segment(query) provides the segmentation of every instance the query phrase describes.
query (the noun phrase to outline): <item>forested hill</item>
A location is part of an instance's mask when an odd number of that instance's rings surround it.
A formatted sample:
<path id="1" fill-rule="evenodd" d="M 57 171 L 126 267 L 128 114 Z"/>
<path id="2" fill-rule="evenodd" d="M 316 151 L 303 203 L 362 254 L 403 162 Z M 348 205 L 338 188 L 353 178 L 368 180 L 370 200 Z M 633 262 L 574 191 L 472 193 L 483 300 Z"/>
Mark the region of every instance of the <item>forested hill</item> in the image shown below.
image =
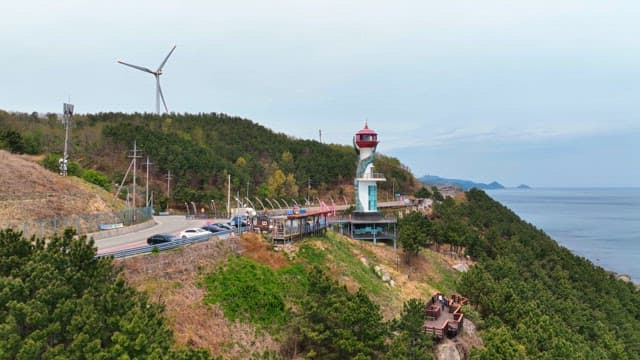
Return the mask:
<path id="1" fill-rule="evenodd" d="M 130 160 L 127 155 L 135 140 L 142 153 L 141 164 L 148 155 L 153 164 L 150 169 L 151 189 L 159 200 L 166 192 L 166 176 L 169 170 L 173 179 L 171 192 L 172 202 L 221 200 L 225 198 L 227 175 L 232 175 L 232 193 L 254 196 L 297 199 L 333 196 L 336 202 L 344 195 L 350 198 L 357 157 L 351 146 L 325 144 L 311 140 L 296 139 L 284 134 L 275 132 L 249 120 L 222 114 L 173 114 L 160 116 L 149 114 L 97 113 L 73 116 L 70 143 L 70 157 L 82 168 L 89 168 L 105 174 L 111 183 L 119 183 L 127 168 Z M 54 169 L 63 146 L 64 132 L 61 121 L 53 114 L 44 117 L 33 114 L 0 112 L 0 146 L 15 152 L 57 154 L 48 156 L 45 163 Z M 377 171 L 384 173 L 389 180 L 378 189 L 382 200 L 391 195 L 392 185 L 404 192 L 414 191 L 417 183 L 411 172 L 395 158 L 379 156 L 375 164 Z M 140 166 L 139 175 L 145 168 Z"/>
<path id="2" fill-rule="evenodd" d="M 445 178 L 437 176 L 431 175 L 426 175 L 418 179 L 424 184 L 433 186 L 438 185 L 453 185 L 457 186 L 461 188 L 465 191 L 475 188 L 488 190 L 497 189 L 504 189 L 505 187 L 501 184 L 495 181 L 487 184 L 485 183 L 480 183 L 468 180 Z"/>
<path id="3" fill-rule="evenodd" d="M 479 260 L 460 280 L 457 289 L 476 305 L 485 319 L 483 337 L 486 349 L 478 354 L 483 359 L 640 359 L 640 294 L 634 285 L 616 279 L 612 274 L 563 248 L 541 231 L 519 219 L 515 214 L 478 189 L 467 192 L 467 200 L 458 204 L 449 199 L 436 206 L 433 230 L 436 241 L 466 248 L 466 252 Z"/>

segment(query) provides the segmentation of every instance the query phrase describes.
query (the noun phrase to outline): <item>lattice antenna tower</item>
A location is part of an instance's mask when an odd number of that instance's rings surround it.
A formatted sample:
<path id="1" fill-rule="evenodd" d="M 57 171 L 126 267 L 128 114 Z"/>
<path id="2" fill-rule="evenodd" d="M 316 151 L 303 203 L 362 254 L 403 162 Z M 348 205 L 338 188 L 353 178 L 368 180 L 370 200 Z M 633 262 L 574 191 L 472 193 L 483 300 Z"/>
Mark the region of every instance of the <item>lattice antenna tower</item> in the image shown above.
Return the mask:
<path id="1" fill-rule="evenodd" d="M 71 118 L 73 114 L 74 109 L 74 105 L 67 103 L 63 103 L 63 118 L 65 129 L 65 137 L 64 144 L 63 157 L 59 161 L 59 168 L 61 176 L 67 176 L 68 166 L 68 146 L 69 130 Z"/>

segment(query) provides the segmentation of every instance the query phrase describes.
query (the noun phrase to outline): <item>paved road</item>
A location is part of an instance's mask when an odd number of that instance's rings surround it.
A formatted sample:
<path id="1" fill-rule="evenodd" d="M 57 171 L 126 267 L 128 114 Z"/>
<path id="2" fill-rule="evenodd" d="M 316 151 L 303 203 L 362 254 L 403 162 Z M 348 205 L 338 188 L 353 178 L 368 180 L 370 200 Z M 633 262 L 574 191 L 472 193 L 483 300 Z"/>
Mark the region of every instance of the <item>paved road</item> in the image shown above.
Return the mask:
<path id="1" fill-rule="evenodd" d="M 188 220 L 183 216 L 176 215 L 174 216 L 155 216 L 154 219 L 157 225 L 143 230 L 113 237 L 101 239 L 96 241 L 96 245 L 98 249 L 98 253 L 110 252 L 130 248 L 146 245 L 146 239 L 154 234 L 161 233 L 167 233 L 176 234 L 185 229 L 191 227 L 198 227 L 202 226 L 209 221 L 216 222 L 212 220 L 205 220 L 201 219 L 193 220 Z"/>
<path id="2" fill-rule="evenodd" d="M 185 216 L 177 215 L 172 216 L 154 216 L 157 225 L 150 228 L 122 235 L 102 239 L 95 242 L 99 253 L 111 252 L 146 245 L 146 239 L 154 234 L 161 233 L 167 233 L 176 234 L 185 229 L 191 227 L 200 227 L 209 222 L 221 222 L 225 220 L 219 219 L 215 220 L 209 219 L 187 220 Z M 378 204 L 379 207 L 401 207 L 406 205 L 399 201 L 383 202 Z M 344 205 L 339 205 L 335 207 L 337 211 L 343 211 L 348 207 Z M 309 207 L 308 211 L 320 210 L 320 208 Z"/>

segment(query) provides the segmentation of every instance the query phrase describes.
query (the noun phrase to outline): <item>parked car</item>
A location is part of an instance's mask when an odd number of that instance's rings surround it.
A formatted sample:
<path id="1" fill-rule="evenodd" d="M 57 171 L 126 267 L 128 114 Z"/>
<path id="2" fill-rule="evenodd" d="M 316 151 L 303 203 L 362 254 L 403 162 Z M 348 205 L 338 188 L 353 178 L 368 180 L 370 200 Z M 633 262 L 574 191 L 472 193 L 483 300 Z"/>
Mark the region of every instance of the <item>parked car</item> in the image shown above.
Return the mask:
<path id="1" fill-rule="evenodd" d="M 222 227 L 217 224 L 208 224 L 204 226 L 203 225 L 202 229 L 208 231 L 212 233 L 215 233 L 223 231 L 227 231 L 228 229 Z"/>
<path id="2" fill-rule="evenodd" d="M 201 228 L 191 228 L 184 230 L 178 234 L 178 238 L 179 237 L 183 239 L 186 239 L 208 235 L 212 235 L 212 233 L 208 231 Z"/>
<path id="3" fill-rule="evenodd" d="M 248 223 L 247 220 L 247 218 L 243 216 L 235 216 L 229 221 L 229 225 L 233 228 L 242 227 L 246 227 Z"/>
<path id="4" fill-rule="evenodd" d="M 233 229 L 230 224 L 224 223 L 216 223 L 215 225 L 225 230 L 233 230 Z"/>
<path id="5" fill-rule="evenodd" d="M 147 239 L 147 244 L 150 245 L 154 245 L 162 243 L 165 243 L 177 240 L 179 238 L 172 234 L 156 234 L 154 235 L 153 235 Z"/>

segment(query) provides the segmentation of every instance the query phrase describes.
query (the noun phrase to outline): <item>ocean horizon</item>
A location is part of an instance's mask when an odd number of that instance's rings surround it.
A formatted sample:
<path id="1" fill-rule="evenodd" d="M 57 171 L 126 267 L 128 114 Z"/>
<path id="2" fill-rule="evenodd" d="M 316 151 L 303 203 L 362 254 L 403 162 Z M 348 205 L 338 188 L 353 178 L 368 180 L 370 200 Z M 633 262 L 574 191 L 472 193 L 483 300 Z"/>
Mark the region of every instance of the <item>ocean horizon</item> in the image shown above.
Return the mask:
<path id="1" fill-rule="evenodd" d="M 567 248 L 577 255 L 587 258 L 594 264 L 621 275 L 629 275 L 634 282 L 640 282 L 640 187 L 551 187 L 547 188 L 486 190 L 487 194 L 513 211 L 524 220 L 541 229 L 561 245 Z"/>

